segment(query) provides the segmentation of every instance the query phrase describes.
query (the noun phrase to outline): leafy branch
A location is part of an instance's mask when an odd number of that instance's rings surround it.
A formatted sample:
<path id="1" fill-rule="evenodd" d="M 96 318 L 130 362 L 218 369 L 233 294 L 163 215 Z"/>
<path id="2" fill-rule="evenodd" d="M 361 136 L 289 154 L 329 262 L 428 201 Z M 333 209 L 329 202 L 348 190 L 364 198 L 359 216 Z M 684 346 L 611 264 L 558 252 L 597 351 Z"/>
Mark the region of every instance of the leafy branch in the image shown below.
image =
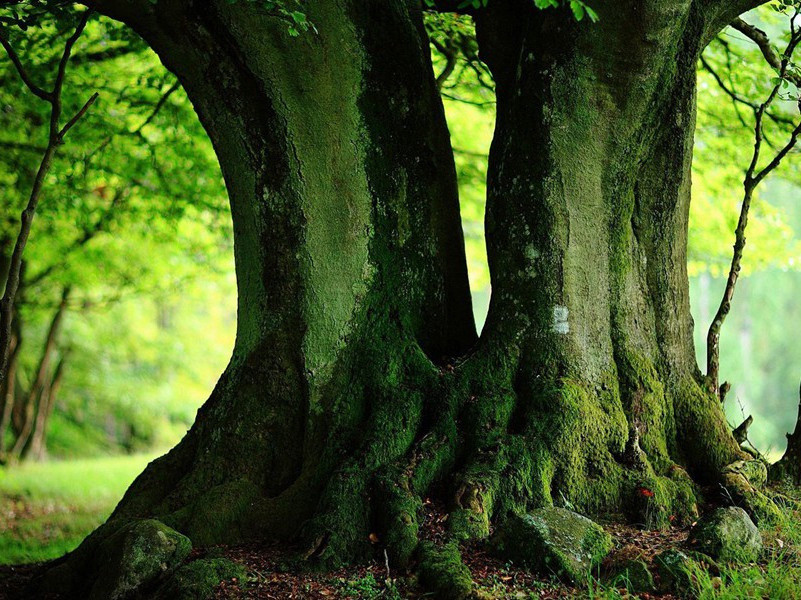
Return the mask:
<path id="1" fill-rule="evenodd" d="M 790 39 L 782 55 L 777 55 L 763 32 L 739 19 L 732 26 L 750 37 L 759 46 L 768 64 L 776 70 L 777 74 L 772 88 L 766 99 L 760 105 L 748 104 L 754 111 L 754 143 L 752 157 L 743 179 L 743 196 L 739 218 L 735 233 L 735 241 L 731 263 L 722 299 L 707 333 L 707 380 L 711 391 L 718 394 L 722 402 L 729 386 L 725 383 L 719 387 L 720 333 L 729 312 L 741 270 L 743 254 L 746 243 L 746 230 L 754 192 L 766 177 L 777 168 L 795 146 L 801 133 L 801 121 L 795 124 L 785 144 L 781 146 L 764 168 L 759 166 L 764 140 L 764 121 L 770 107 L 780 95 L 780 91 L 801 82 L 796 69 L 792 62 L 792 56 L 801 40 L 801 33 L 794 23 L 801 9 L 797 7 L 790 19 Z"/>
<path id="2" fill-rule="evenodd" d="M 62 93 L 67 67 L 75 44 L 83 32 L 92 13 L 89 9 L 84 12 L 76 29 L 66 42 L 58 67 L 54 84 L 52 90 L 46 90 L 35 83 L 10 43 L 4 28 L 0 25 L 0 42 L 24 84 L 34 95 L 50 104 L 50 112 L 48 141 L 35 177 L 27 204 L 20 217 L 20 230 L 11 257 L 10 266 L 3 296 L 0 302 L 0 385 L 4 381 L 7 371 L 12 333 L 13 308 L 20 283 L 20 278 L 24 252 L 30 233 L 33 220 L 41 195 L 45 179 L 51 167 L 55 156 L 68 133 L 87 112 L 97 99 L 98 94 L 94 93 L 74 115 L 62 126 Z"/>

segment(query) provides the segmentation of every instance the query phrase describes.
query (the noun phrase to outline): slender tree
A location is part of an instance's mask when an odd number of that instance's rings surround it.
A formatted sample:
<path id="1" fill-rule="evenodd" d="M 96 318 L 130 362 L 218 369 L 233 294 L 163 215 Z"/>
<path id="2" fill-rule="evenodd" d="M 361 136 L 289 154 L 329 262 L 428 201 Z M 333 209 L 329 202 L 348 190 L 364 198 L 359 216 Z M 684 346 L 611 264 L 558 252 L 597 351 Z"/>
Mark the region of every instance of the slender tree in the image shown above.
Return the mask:
<path id="1" fill-rule="evenodd" d="M 12 321 L 16 296 L 20 285 L 23 254 L 29 238 L 33 221 L 45 181 L 59 147 L 64 143 L 65 136 L 85 114 L 98 97 L 97 93 L 93 94 L 81 108 L 62 126 L 62 92 L 69 60 L 75 44 L 82 34 L 91 12 L 86 10 L 74 33 L 68 39 L 57 68 L 57 73 L 51 90 L 45 90 L 35 83 L 12 47 L 1 24 L 0 27 L 0 42 L 25 85 L 35 97 L 50 103 L 47 144 L 31 188 L 29 199 L 20 217 L 20 228 L 8 265 L 3 295 L 0 299 L 0 385 L 6 379 L 12 341 Z"/>

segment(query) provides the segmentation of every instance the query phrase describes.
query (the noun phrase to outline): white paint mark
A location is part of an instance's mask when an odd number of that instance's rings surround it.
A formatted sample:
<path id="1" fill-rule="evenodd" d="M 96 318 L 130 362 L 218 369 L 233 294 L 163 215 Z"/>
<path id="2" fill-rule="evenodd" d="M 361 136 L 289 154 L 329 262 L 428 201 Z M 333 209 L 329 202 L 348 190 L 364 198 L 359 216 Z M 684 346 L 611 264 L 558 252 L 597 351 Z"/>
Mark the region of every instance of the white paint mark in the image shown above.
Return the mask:
<path id="1" fill-rule="evenodd" d="M 563 306 L 555 306 L 553 310 L 553 329 L 556 333 L 564 335 L 570 331 L 568 319 L 569 317 L 569 311 L 567 307 Z"/>

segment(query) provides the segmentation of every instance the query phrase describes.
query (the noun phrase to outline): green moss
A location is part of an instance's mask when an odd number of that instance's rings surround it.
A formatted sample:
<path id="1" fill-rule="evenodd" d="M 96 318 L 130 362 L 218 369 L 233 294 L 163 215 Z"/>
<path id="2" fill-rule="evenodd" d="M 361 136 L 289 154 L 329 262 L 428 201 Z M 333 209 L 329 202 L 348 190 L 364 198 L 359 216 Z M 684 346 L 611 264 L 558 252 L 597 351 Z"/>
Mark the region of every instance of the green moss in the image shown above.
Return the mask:
<path id="1" fill-rule="evenodd" d="M 241 479 L 229 482 L 198 493 L 191 503 L 184 508 L 163 518 L 166 523 L 185 532 L 200 546 L 239 541 L 251 538 L 257 533 L 252 526 L 250 512 L 261 496 L 259 489 L 250 481 Z"/>
<path id="2" fill-rule="evenodd" d="M 668 472 L 668 476 L 657 476 L 648 465 L 643 472 L 632 472 L 627 474 L 626 497 L 624 511 L 631 522 L 639 524 L 648 529 L 664 529 L 674 525 L 689 524 L 698 517 L 697 492 L 693 483 L 682 468 L 675 464 Z"/>
<path id="3" fill-rule="evenodd" d="M 628 436 L 628 426 L 615 389 L 590 390 L 575 380 L 563 379 L 556 388 L 547 393 L 540 401 L 541 407 L 532 417 L 534 423 L 532 433 L 532 457 L 550 455 L 553 474 L 550 484 L 553 502 L 566 502 L 589 514 L 620 506 L 624 470 L 614 457 L 614 453 L 622 453 Z"/>
<path id="4" fill-rule="evenodd" d="M 585 517 L 565 509 L 554 507 L 535 509 L 527 514 L 510 516 L 499 528 L 493 540 L 494 551 L 503 558 L 509 559 L 522 566 L 533 570 L 543 575 L 554 575 L 572 583 L 582 582 L 589 576 L 591 569 L 599 564 L 612 548 L 612 538 L 601 527 Z"/>
<path id="5" fill-rule="evenodd" d="M 207 558 L 193 561 L 179 568 L 164 585 L 160 587 L 155 596 L 156 600 L 209 600 L 214 597 L 217 586 L 224 580 L 236 580 L 243 583 L 246 579 L 246 571 L 243 566 L 223 558 Z"/>
<path id="6" fill-rule="evenodd" d="M 698 383 L 688 377 L 677 382 L 674 401 L 676 418 L 677 451 L 684 457 L 692 475 L 702 484 L 716 481 L 724 467 L 745 457 L 733 437 L 725 419 L 719 399 L 715 395 L 705 392 Z"/>
<path id="7" fill-rule="evenodd" d="M 381 542 L 386 549 L 391 565 L 403 567 L 408 565 L 417 547 L 422 501 L 409 487 L 408 479 L 400 469 L 388 469 L 377 478 L 376 487 L 378 495 L 377 502 L 376 521 L 381 532 Z"/>
<path id="8" fill-rule="evenodd" d="M 469 597 L 472 592 L 472 577 L 469 570 L 464 564 L 457 544 L 452 542 L 439 547 L 429 542 L 422 542 L 418 554 L 419 559 L 418 572 L 420 584 L 427 590 L 433 592 L 433 597 L 439 600 L 464 600 Z"/>
<path id="9" fill-rule="evenodd" d="M 468 509 L 461 508 L 450 511 L 447 523 L 448 531 L 452 538 L 461 541 L 465 541 L 475 539 L 483 539 L 489 536 L 490 532 L 490 525 L 489 514 L 483 510 L 479 512 Z"/>
<path id="10" fill-rule="evenodd" d="M 742 473 L 734 471 L 729 471 L 722 474 L 720 483 L 722 490 L 722 498 L 724 502 L 743 507 L 755 522 L 761 525 L 780 522 L 783 514 L 772 499 L 754 487 Z"/>
<path id="11" fill-rule="evenodd" d="M 668 468 L 672 464 L 668 451 L 666 437 L 669 433 L 667 424 L 672 416 L 668 414 L 664 387 L 652 362 L 639 353 L 628 350 L 629 344 L 619 338 L 616 342 L 616 360 L 624 409 L 628 420 L 637 431 L 641 448 L 647 454 L 650 464 L 658 471 Z"/>
<path id="12" fill-rule="evenodd" d="M 92 566 L 96 573 L 96 578 L 88 596 L 89 600 L 116 600 L 125 598 L 144 587 L 152 584 L 178 566 L 193 548 L 189 539 L 156 520 L 149 519 L 136 521 L 125 525 L 101 542 L 94 554 L 94 562 Z"/>

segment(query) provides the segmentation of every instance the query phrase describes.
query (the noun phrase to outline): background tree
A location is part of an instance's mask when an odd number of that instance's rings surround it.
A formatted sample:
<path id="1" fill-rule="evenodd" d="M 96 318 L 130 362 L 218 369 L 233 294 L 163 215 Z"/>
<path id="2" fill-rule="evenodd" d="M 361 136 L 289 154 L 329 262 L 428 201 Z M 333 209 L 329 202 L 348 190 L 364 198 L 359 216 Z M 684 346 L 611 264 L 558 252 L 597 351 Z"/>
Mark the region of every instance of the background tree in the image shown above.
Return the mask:
<path id="1" fill-rule="evenodd" d="M 224 334 L 218 350 L 177 348 L 156 334 L 177 327 L 187 330 L 187 320 L 161 318 L 177 305 L 208 304 L 207 310 L 232 316 L 233 304 L 221 299 L 215 282 L 226 281 L 230 291 L 230 243 L 223 189 L 211 149 L 183 93 L 137 37 L 114 23 L 93 20 L 77 43 L 62 96 L 66 111 L 79 109 L 89 89 L 101 89 L 103 96 L 96 113 L 85 116 L 85 128 L 71 131 L 72 140 L 56 158 L 43 190 L 48 200 L 42 203 L 25 257 L 14 323 L 17 334 L 11 361 L 12 383 L 4 388 L 0 427 L 0 452 L 8 460 L 45 456 L 48 430 L 55 429 L 53 443 L 58 454 L 88 453 L 119 445 L 128 449 L 174 444 L 192 418 L 192 403 L 165 393 L 173 381 L 195 377 L 189 374 L 208 364 L 224 365 L 233 338 Z M 0 136 L 0 174 L 9 208 L 1 227 L 3 256 L 9 258 L 19 226 L 14 216 L 27 200 L 26 194 L 47 140 L 42 140 L 47 107 L 36 104 L 11 62 L 4 61 L 1 69 L 0 118 L 5 136 Z M 25 2 L 6 14 L 4 24 L 32 79 L 44 81 L 58 65 L 61 40 L 79 16 L 69 6 L 53 14 L 53 8 Z M 201 381 L 183 385 L 182 394 L 195 393 Z M 181 355 L 194 357 L 195 365 L 175 364 Z M 178 288 L 185 299 L 175 300 Z"/>

